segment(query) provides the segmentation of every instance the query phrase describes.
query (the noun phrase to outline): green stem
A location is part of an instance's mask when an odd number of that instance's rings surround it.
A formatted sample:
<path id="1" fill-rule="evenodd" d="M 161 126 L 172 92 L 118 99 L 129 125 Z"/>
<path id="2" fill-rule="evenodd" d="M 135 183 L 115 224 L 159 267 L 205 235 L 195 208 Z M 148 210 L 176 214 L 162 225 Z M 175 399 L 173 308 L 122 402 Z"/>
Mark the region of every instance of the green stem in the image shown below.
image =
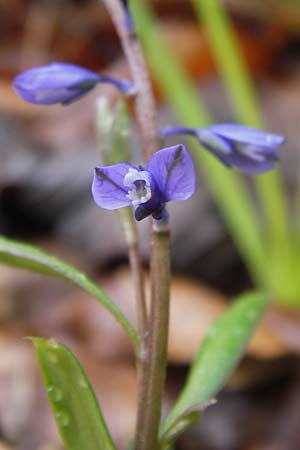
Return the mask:
<path id="1" fill-rule="evenodd" d="M 159 227 L 154 221 L 152 233 L 151 266 L 151 309 L 148 333 L 142 335 L 142 346 L 138 363 L 138 407 L 135 440 L 135 450 L 158 450 L 158 434 L 165 377 L 167 350 L 169 311 L 169 231 L 167 225 Z M 106 0 L 107 6 L 117 30 L 130 68 L 131 74 L 137 90 L 135 101 L 135 107 L 137 119 L 143 139 L 145 157 L 146 161 L 159 147 L 160 142 L 158 134 L 155 104 L 151 86 L 145 61 L 136 37 L 126 31 L 124 11 L 120 0 Z"/>
<path id="2" fill-rule="evenodd" d="M 142 342 L 143 338 L 147 331 L 147 312 L 145 296 L 144 281 L 143 269 L 141 262 L 138 244 L 136 223 L 135 222 L 132 213 L 132 208 L 119 209 L 119 213 L 128 249 L 129 261 L 133 282 L 134 294 L 137 317 L 137 327 Z"/>
<path id="3" fill-rule="evenodd" d="M 149 348 L 148 373 L 146 382 L 144 389 L 143 409 L 139 410 L 137 422 L 135 445 L 135 450 L 155 450 L 159 448 L 158 437 L 163 393 L 165 381 L 167 352 L 169 314 L 170 265 L 169 244 L 169 231 L 167 226 L 160 228 L 154 224 L 152 234 L 151 273 L 151 285 L 152 299 L 150 317 L 151 328 L 149 334 Z"/>

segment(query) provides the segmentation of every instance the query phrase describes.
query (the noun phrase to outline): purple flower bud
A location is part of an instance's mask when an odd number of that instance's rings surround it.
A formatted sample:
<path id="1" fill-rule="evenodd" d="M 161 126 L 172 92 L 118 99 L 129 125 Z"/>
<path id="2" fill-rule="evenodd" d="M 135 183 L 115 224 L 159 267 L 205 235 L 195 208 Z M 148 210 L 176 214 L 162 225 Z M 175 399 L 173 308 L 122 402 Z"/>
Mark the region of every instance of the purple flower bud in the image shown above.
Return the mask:
<path id="1" fill-rule="evenodd" d="M 16 77 L 13 82 L 13 87 L 19 96 L 30 103 L 50 105 L 59 103 L 66 105 L 78 99 L 87 93 L 99 83 L 103 82 L 113 84 L 122 92 L 129 95 L 134 93 L 134 86 L 132 82 L 124 80 L 117 80 L 110 77 L 99 75 L 91 71 L 76 65 L 65 63 L 59 63 L 55 62 L 44 66 L 35 67 L 27 70 Z"/>
<path id="2" fill-rule="evenodd" d="M 285 138 L 283 136 L 236 124 L 217 124 L 204 128 L 198 128 L 178 127 L 161 129 L 161 135 L 165 137 L 177 134 L 184 134 L 196 137 L 203 146 L 207 149 L 224 164 L 229 167 L 234 167 L 247 174 L 259 174 L 273 169 L 279 158 L 277 148 L 285 142 Z"/>
<path id="3" fill-rule="evenodd" d="M 174 200 L 186 200 L 194 193 L 196 180 L 194 166 L 191 158 L 187 151 L 183 145 L 178 145 L 171 147 L 162 149 L 152 155 L 145 169 L 141 167 L 136 167 L 128 163 L 120 163 L 109 166 L 95 168 L 94 177 L 92 187 L 92 192 L 95 203 L 99 206 L 106 209 L 112 210 L 132 205 L 137 207 L 135 211 L 135 218 L 139 221 L 151 215 L 157 220 L 166 219 L 165 203 Z"/>
<path id="4" fill-rule="evenodd" d="M 130 11 L 129 6 L 129 0 L 120 0 L 124 7 L 125 17 L 125 26 L 128 33 L 133 34 L 135 33 L 133 18 Z"/>

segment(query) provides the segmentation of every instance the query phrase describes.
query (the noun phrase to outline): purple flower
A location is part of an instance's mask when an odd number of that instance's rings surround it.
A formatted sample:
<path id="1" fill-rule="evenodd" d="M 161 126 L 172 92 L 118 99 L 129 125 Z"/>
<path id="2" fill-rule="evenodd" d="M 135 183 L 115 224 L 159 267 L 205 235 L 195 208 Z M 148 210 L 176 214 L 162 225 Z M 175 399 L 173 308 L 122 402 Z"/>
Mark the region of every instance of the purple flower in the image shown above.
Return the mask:
<path id="1" fill-rule="evenodd" d="M 161 135 L 165 137 L 176 134 L 186 134 L 196 137 L 203 146 L 207 149 L 224 164 L 229 167 L 234 167 L 247 174 L 259 174 L 271 170 L 277 162 L 279 158 L 277 148 L 285 142 L 285 138 L 283 136 L 258 130 L 257 129 L 236 124 L 217 124 L 203 128 L 197 128 L 179 127 L 160 129 Z"/>
<path id="2" fill-rule="evenodd" d="M 184 146 L 180 144 L 160 150 L 153 154 L 149 160 L 146 169 L 141 166 L 137 167 L 125 162 L 115 164 L 110 166 L 96 167 L 94 173 L 94 177 L 92 187 L 92 192 L 95 203 L 99 206 L 106 209 L 112 210 L 132 205 L 136 207 L 135 214 L 135 218 L 139 221 L 151 215 L 158 221 L 166 217 L 165 203 L 174 200 L 186 200 L 194 193 L 196 180 L 195 171 L 192 159 Z"/>
<path id="3" fill-rule="evenodd" d="M 16 77 L 13 82 L 13 87 L 19 96 L 30 103 L 50 105 L 58 103 L 66 105 L 78 99 L 87 93 L 99 83 L 110 83 L 117 87 L 120 91 L 128 95 L 134 93 L 134 86 L 132 82 L 124 80 L 117 80 L 110 77 L 99 75 L 91 71 L 76 65 L 65 63 L 59 63 L 55 62 L 44 66 L 35 67 L 27 70 Z"/>

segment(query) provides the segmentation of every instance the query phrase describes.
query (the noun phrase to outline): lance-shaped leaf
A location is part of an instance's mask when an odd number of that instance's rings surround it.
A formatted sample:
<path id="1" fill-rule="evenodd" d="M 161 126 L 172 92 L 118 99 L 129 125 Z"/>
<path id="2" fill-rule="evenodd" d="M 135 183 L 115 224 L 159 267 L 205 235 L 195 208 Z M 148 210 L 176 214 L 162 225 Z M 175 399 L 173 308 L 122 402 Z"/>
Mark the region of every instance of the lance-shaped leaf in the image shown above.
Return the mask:
<path id="1" fill-rule="evenodd" d="M 201 413 L 210 400 L 218 393 L 233 371 L 242 356 L 251 335 L 262 316 L 268 302 L 264 294 L 253 292 L 241 295 L 221 318 L 212 326 L 199 351 L 192 366 L 186 383 L 175 405 L 160 430 L 162 448 L 168 448 L 174 437 L 178 437 L 181 425 L 184 432 L 194 424 L 197 410 L 200 418 Z M 191 420 L 188 425 L 189 415 Z"/>
<path id="2" fill-rule="evenodd" d="M 49 401 L 58 427 L 65 446 L 67 450 L 116 450 L 107 428 L 92 388 L 79 362 L 69 349 L 62 345 L 57 343 L 54 339 L 31 338 L 37 353 L 38 359 Z"/>
<path id="3" fill-rule="evenodd" d="M 120 324 L 129 336 L 137 349 L 139 342 L 139 338 L 137 332 L 125 315 L 102 290 L 95 285 L 88 277 L 70 265 L 34 246 L 22 243 L 2 237 L 0 237 L 0 261 L 9 265 L 52 276 L 61 278 L 79 287 L 101 303 L 115 318 Z"/>

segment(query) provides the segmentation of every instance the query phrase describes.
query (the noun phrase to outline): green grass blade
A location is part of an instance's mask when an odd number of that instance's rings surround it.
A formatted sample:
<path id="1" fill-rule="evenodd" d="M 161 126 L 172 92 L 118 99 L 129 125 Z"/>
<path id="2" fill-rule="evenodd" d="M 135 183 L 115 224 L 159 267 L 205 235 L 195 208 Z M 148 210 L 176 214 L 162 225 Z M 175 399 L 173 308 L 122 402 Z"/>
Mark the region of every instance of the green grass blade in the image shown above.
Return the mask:
<path id="1" fill-rule="evenodd" d="M 96 286 L 88 277 L 70 265 L 34 246 L 22 243 L 2 237 L 0 237 L 0 262 L 16 267 L 60 278 L 73 284 L 80 288 L 97 300 L 111 313 L 120 324 L 131 339 L 137 349 L 139 342 L 138 333 L 124 314 L 101 289 Z"/>
<path id="2" fill-rule="evenodd" d="M 225 219 L 235 241 L 240 251 L 257 281 L 261 281 L 262 270 L 265 265 L 265 257 L 254 205 L 243 180 L 238 174 L 225 168 L 209 154 L 201 149 L 200 145 L 196 144 L 191 147 L 193 151 L 193 157 L 214 194 L 219 207 Z M 132 8 L 136 21 L 138 33 L 143 45 L 145 53 L 156 79 L 180 122 L 189 126 L 206 126 L 211 120 L 195 88 L 187 76 L 183 68 L 173 55 L 160 34 L 153 15 L 146 3 L 138 0 L 131 0 Z"/>
<path id="3" fill-rule="evenodd" d="M 53 339 L 31 338 L 35 347 L 44 383 L 52 410 L 63 441 L 67 450 L 116 450 L 102 415 L 92 388 L 80 364 L 71 351 L 64 346 L 58 343 Z"/>
<path id="4" fill-rule="evenodd" d="M 224 7 L 219 0 L 192 0 L 199 19 L 204 28 L 210 42 L 212 51 L 216 61 L 229 96 L 234 108 L 238 121 L 247 125 L 260 128 L 264 128 L 265 126 L 253 84 L 246 65 L 240 48 L 236 38 L 229 18 L 225 11 Z M 271 247 L 280 249 L 288 244 L 288 235 L 287 212 L 282 181 L 278 170 L 254 178 L 259 197 L 263 207 L 263 211 L 267 224 L 266 236 L 270 239 Z"/>
<path id="5" fill-rule="evenodd" d="M 208 334 L 200 348 L 191 368 L 187 381 L 175 405 L 161 428 L 161 435 L 163 443 L 167 438 L 168 434 L 172 434 L 172 429 L 189 414 L 196 411 L 197 404 L 201 405 L 213 398 L 217 394 L 233 371 L 242 356 L 249 339 L 255 329 L 263 314 L 268 301 L 264 295 L 256 292 L 240 295 L 226 313 L 211 327 Z"/>

